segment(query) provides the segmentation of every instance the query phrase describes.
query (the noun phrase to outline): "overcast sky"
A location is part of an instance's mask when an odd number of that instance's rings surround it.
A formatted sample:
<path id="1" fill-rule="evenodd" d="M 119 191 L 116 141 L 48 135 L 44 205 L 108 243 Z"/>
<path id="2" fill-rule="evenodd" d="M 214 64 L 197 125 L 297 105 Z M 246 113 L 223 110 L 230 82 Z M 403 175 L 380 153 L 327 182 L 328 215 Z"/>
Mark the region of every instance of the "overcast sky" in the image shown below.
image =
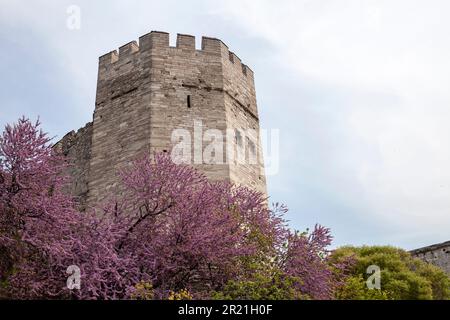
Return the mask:
<path id="1" fill-rule="evenodd" d="M 203 35 L 220 38 L 255 72 L 257 96 L 261 125 L 264 129 L 280 128 L 280 172 L 268 178 L 268 191 L 273 200 L 289 205 L 291 225 L 302 230 L 318 222 L 332 229 L 336 244 L 390 244 L 408 249 L 450 240 L 450 1 L 377 0 L 225 1 L 34 1 L 0 0 L 0 127 L 24 114 L 34 119 L 39 115 L 46 131 L 58 138 L 91 120 L 94 107 L 98 57 L 152 30 L 170 31 L 173 44 L 177 33 L 193 34 L 199 39 Z M 77 5 L 81 10 L 81 30 L 71 30 L 66 27 L 69 5 Z"/>

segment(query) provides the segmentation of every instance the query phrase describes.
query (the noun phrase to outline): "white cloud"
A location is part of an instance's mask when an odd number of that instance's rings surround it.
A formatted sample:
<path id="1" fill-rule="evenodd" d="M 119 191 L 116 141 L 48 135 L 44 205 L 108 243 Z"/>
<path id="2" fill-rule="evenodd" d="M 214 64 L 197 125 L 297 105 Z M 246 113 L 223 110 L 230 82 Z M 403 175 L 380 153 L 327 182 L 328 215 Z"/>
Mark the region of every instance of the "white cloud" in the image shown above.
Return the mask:
<path id="1" fill-rule="evenodd" d="M 344 93 L 345 98 L 325 110 L 336 119 L 326 122 L 331 126 L 322 128 L 326 140 L 335 146 L 329 152 L 337 176 L 350 175 L 345 178 L 356 184 L 342 186 L 331 180 L 327 182 L 338 189 L 343 187 L 349 191 L 348 202 L 362 200 L 352 199 L 351 190 L 362 188 L 367 212 L 360 212 L 387 224 L 396 226 L 404 237 L 422 235 L 431 238 L 446 240 L 450 235 L 450 116 L 450 45 L 447 40 L 450 23 L 445 17 L 449 13 L 450 3 L 443 1 L 305 1 L 242 1 L 244 10 L 234 1 L 226 1 L 221 8 L 222 13 L 235 16 L 234 22 L 255 36 L 264 38 L 277 47 L 279 63 L 290 67 L 299 75 L 325 87 L 332 87 Z M 337 127 L 340 133 L 339 140 L 330 135 Z M 324 113 L 311 104 L 312 112 Z"/>

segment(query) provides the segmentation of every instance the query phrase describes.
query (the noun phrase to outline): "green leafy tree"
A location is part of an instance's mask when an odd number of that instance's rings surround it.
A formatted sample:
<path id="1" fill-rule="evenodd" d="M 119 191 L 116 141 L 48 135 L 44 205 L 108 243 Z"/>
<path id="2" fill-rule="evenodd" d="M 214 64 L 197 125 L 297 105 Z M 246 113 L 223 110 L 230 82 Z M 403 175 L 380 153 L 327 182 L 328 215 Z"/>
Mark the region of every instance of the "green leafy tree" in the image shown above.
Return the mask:
<path id="1" fill-rule="evenodd" d="M 390 300 L 388 293 L 384 290 L 368 289 L 366 281 L 362 275 L 355 275 L 347 278 L 344 285 L 337 291 L 336 295 L 336 299 L 343 300 Z"/>
<path id="2" fill-rule="evenodd" d="M 222 291 L 214 293 L 212 296 L 213 299 L 224 300 L 300 300 L 310 299 L 310 297 L 304 294 L 298 289 L 298 284 L 302 281 L 294 277 L 290 276 L 278 271 L 271 275 L 266 274 L 263 272 L 259 272 L 253 275 L 251 278 L 239 281 L 232 280 L 225 285 Z"/>
<path id="3" fill-rule="evenodd" d="M 444 271 L 437 267 L 426 263 L 419 259 L 413 257 L 406 251 L 401 249 L 388 246 L 371 246 L 355 247 L 347 246 L 335 250 L 330 257 L 330 262 L 334 263 L 338 263 L 350 257 L 356 261 L 348 271 L 348 276 L 344 285 L 337 290 L 335 294 L 337 299 L 364 299 L 368 300 L 385 299 L 393 299 L 398 300 L 409 299 L 413 300 L 450 299 L 450 279 Z M 381 289 L 369 289 L 366 284 L 368 277 L 367 268 L 372 265 L 378 266 L 381 271 Z"/>

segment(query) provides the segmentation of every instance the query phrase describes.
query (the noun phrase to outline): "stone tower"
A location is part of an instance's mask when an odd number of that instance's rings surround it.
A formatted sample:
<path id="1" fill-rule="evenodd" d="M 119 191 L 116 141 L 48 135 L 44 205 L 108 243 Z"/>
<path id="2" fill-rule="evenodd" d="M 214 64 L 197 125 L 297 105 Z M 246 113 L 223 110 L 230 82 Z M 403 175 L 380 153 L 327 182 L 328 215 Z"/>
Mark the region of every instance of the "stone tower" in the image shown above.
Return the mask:
<path id="1" fill-rule="evenodd" d="M 175 48 L 169 45 L 169 33 L 153 31 L 139 38 L 139 42 L 133 41 L 99 58 L 98 81 L 93 121 L 77 132 L 71 131 L 55 146 L 69 157 L 73 165 L 70 170 L 73 177 L 72 193 L 80 197 L 83 204 L 91 205 L 104 198 L 117 183 L 116 170 L 144 152 L 171 152 L 178 143 L 175 129 L 191 135 L 192 164 L 213 180 L 226 180 L 266 192 L 266 186 L 259 133 L 259 124 L 253 72 L 220 40 L 203 36 L 201 50 L 196 50 L 194 36 L 178 34 Z M 203 154 L 208 151 L 208 144 L 215 139 L 211 132 L 224 136 L 223 150 L 212 150 L 213 160 L 203 160 Z M 239 161 L 229 154 L 231 148 L 234 155 L 243 155 L 244 161 Z M 223 152 L 224 161 L 218 161 L 215 157 Z"/>

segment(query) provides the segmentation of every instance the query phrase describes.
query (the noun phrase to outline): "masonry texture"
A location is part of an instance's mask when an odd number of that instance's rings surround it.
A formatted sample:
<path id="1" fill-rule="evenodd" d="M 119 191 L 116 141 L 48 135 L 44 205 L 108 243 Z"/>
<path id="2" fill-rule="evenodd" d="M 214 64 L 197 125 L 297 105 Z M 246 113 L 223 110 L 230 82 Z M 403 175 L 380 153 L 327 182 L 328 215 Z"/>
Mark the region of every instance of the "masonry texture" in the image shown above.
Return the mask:
<path id="1" fill-rule="evenodd" d="M 183 129 L 191 134 L 192 164 L 213 180 L 226 180 L 266 192 L 266 185 L 259 133 L 259 124 L 253 72 L 220 40 L 203 36 L 201 50 L 195 49 L 195 37 L 178 33 L 175 47 L 169 46 L 169 33 L 154 31 L 139 38 L 139 42 L 133 41 L 99 58 L 97 92 L 93 121 L 80 130 L 67 134 L 55 147 L 69 157 L 72 166 L 70 170 L 73 180 L 70 191 L 79 198 L 83 206 L 93 205 L 105 198 L 118 185 L 117 170 L 144 152 L 170 152 L 177 143 L 172 137 L 174 130 Z M 212 154 L 216 156 L 222 152 L 225 157 L 229 151 L 225 147 L 229 142 L 236 154 L 243 154 L 246 159 L 257 159 L 257 161 L 237 161 L 232 157 L 220 161 L 213 157 L 212 161 L 202 160 L 202 154 L 208 151 L 208 140 L 213 141 L 213 137 L 203 135 L 207 129 L 214 129 L 224 136 L 223 150 L 213 150 Z"/>
<path id="2" fill-rule="evenodd" d="M 442 243 L 433 245 L 421 248 L 411 251 L 412 255 L 425 261 L 441 268 L 445 271 L 450 275 L 450 241 Z"/>

